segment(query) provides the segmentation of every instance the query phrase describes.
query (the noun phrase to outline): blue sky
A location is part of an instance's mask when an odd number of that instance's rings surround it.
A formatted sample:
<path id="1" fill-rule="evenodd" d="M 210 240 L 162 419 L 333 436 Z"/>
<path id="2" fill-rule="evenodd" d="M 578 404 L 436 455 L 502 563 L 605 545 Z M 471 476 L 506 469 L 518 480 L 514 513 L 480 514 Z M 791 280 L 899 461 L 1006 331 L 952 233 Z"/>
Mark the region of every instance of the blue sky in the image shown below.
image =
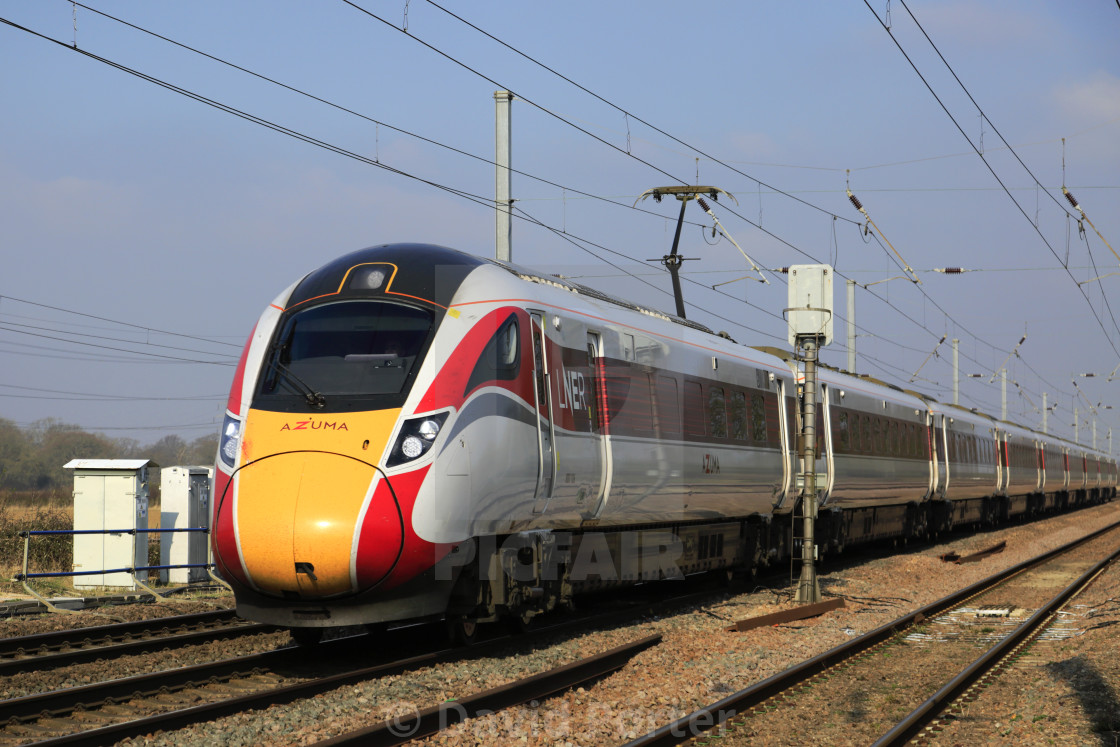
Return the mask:
<path id="1" fill-rule="evenodd" d="M 71 46 L 403 172 L 488 199 L 493 196 L 494 89 L 513 89 L 514 194 L 522 216 L 514 225 L 514 260 L 670 311 L 669 278 L 655 262 L 670 246 L 678 205 L 633 202 L 647 188 L 681 182 L 719 185 L 738 199 L 715 206 L 723 226 L 763 268 L 826 261 L 857 282 L 858 370 L 951 401 L 950 341 L 927 360 L 943 334 L 960 342 L 962 379 L 962 403 L 1000 414 L 1000 387 L 987 382 L 1025 332 L 1028 337 L 1009 364 L 1008 416 L 1038 428 L 1047 392 L 1051 431 L 1071 436 L 1076 405 L 1085 443 L 1096 418 L 1099 446 L 1120 422 L 1120 406 L 1106 377 L 1120 362 L 1120 274 L 1079 286 L 1077 282 L 1120 270 L 1120 263 L 1089 224 L 1082 236 L 1059 189 L 1066 183 L 1107 242 L 1120 251 L 1120 6 L 1112 0 L 1067 3 L 1022 1 L 753 3 L 440 3 L 446 9 L 602 97 L 596 99 L 425 1 L 354 2 L 383 22 L 344 2 L 87 2 L 0 0 L 0 17 L 63 43 L 58 45 L 7 25 L 0 26 L 0 220 L 5 268 L 0 277 L 0 416 L 24 425 L 49 416 L 146 443 L 170 432 L 190 439 L 218 428 L 235 356 L 262 307 L 299 276 L 346 251 L 388 241 L 426 241 L 493 256 L 493 210 L 418 181 L 292 138 L 155 85 L 73 50 Z M 688 315 L 751 345 L 784 345 L 785 281 L 720 283 L 747 275 L 745 262 L 728 240 L 712 240 L 708 216 L 691 206 L 683 239 Z M 89 7 L 355 112 L 328 106 L 104 17 Z M 874 283 L 900 274 L 885 238 L 923 280 Z M 868 235 L 844 192 L 850 185 L 879 229 Z M 843 322 L 823 360 L 847 365 Z M 968 91 L 963 91 L 910 16 L 908 7 Z M 470 154 L 474 159 L 394 131 L 394 126 Z M 977 271 L 947 276 L 929 271 L 949 265 Z M 843 282 L 837 284 L 836 309 L 846 316 Z"/>

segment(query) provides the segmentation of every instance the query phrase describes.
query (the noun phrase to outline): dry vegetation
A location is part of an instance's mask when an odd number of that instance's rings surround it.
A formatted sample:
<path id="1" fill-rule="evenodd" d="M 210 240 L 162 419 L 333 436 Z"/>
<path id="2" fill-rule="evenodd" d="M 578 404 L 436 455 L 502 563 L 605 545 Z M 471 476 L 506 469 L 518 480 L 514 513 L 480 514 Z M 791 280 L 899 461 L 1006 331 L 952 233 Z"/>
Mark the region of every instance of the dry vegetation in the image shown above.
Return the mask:
<path id="1" fill-rule="evenodd" d="M 18 533 L 29 530 L 73 530 L 73 499 L 70 490 L 44 490 L 40 491 L 0 491 L 0 599 L 26 595 L 22 585 L 12 578 L 22 570 L 25 540 Z M 71 571 L 73 562 L 73 541 L 71 535 L 33 536 L 28 546 L 28 571 L 33 572 Z M 34 583 L 37 591 L 49 595 L 74 593 L 68 578 L 38 579 Z M 160 507 L 158 502 L 151 505 L 149 511 L 149 528 L 158 528 L 160 524 Z M 150 543 L 149 564 L 158 564 L 158 536 L 153 536 Z"/>

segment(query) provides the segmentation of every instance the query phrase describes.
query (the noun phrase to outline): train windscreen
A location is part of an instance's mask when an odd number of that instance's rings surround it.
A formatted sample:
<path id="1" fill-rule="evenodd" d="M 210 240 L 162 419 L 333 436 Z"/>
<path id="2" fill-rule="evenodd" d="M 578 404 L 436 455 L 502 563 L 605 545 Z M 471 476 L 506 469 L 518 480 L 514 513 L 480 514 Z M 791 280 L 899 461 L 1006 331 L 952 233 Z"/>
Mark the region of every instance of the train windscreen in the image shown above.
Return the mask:
<path id="1" fill-rule="evenodd" d="M 403 395 L 434 324 L 432 311 L 390 302 L 360 300 L 324 304 L 299 311 L 285 320 L 268 354 L 254 405 L 281 404 L 270 400 L 303 401 L 311 407 L 334 409 L 358 399 L 388 395 Z"/>

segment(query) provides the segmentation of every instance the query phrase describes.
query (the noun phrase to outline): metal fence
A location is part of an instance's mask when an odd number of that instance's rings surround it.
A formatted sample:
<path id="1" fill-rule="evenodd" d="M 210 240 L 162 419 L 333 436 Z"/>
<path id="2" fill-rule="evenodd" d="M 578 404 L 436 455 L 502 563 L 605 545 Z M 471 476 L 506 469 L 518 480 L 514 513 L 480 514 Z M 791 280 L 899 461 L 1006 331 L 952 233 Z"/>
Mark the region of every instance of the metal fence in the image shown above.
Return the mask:
<path id="1" fill-rule="evenodd" d="M 117 536 L 130 534 L 133 538 L 133 549 L 132 558 L 136 556 L 136 535 L 143 535 L 171 533 L 200 533 L 209 534 L 209 527 L 194 527 L 192 528 L 144 529 L 38 530 L 22 530 L 17 535 L 24 539 L 22 571 L 13 578 L 22 584 L 26 591 L 53 611 L 62 611 L 34 590 L 28 583 L 31 579 L 54 577 L 71 577 L 120 573 L 129 573 L 135 584 L 154 596 L 158 600 L 166 600 L 166 597 L 155 590 L 139 578 L 137 574 L 163 570 L 201 568 L 205 569 L 210 579 L 229 590 L 229 585 L 215 574 L 209 544 L 207 546 L 208 563 L 133 566 L 95 570 L 41 572 L 31 573 L 28 569 L 30 541 L 33 536 L 84 535 L 98 534 Z"/>

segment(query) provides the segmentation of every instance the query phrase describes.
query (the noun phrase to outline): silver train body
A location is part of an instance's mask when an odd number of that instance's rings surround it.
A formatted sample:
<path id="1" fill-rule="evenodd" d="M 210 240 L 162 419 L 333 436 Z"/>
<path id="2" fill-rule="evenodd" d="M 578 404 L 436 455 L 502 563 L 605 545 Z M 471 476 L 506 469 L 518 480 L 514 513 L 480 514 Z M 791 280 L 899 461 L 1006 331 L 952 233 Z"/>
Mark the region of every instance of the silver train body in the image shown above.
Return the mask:
<path id="1" fill-rule="evenodd" d="M 470 623 L 507 617 L 522 621 L 570 600 L 582 590 L 705 571 L 746 572 L 789 557 L 802 465 L 798 454 L 800 368 L 786 353 L 739 344 L 698 324 L 642 308 L 557 278 L 428 245 L 387 245 L 351 253 L 305 277 L 279 296 L 260 318 L 231 391 L 213 502 L 216 558 L 236 590 L 241 615 L 296 628 L 438 618 Z M 1115 494 L 1116 462 L 1100 452 L 869 379 L 821 368 L 818 419 L 821 552 L 885 538 L 920 537 L 966 523 L 995 521 L 1108 499 Z M 380 352 L 379 344 L 409 333 L 408 354 Z M 321 474 L 331 464 L 347 465 L 347 479 Z M 299 488 L 278 482 L 280 474 L 301 475 Z M 316 532 L 328 524 L 338 532 L 329 543 Z M 401 362 L 390 381 L 378 367 Z M 275 383 L 292 374 L 286 390 Z"/>

